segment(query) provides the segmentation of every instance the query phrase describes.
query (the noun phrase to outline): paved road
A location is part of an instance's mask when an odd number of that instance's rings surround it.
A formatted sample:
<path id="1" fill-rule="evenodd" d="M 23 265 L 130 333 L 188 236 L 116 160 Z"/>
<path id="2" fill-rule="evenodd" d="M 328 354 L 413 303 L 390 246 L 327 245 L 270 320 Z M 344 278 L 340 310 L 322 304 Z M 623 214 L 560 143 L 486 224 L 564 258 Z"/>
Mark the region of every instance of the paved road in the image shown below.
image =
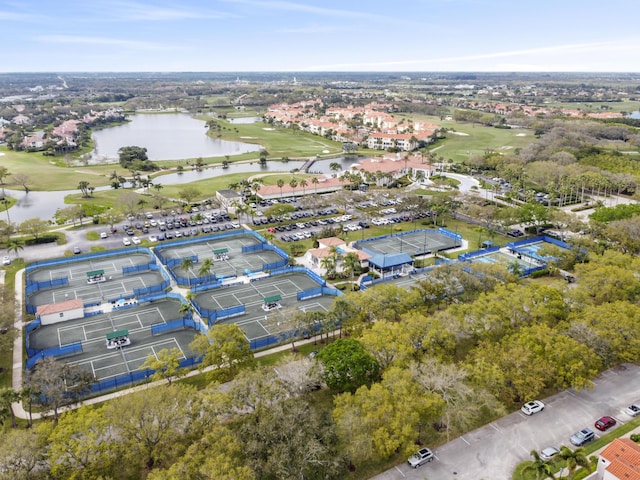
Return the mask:
<path id="1" fill-rule="evenodd" d="M 604 415 L 610 415 L 618 420 L 618 426 L 631 419 L 623 411 L 626 406 L 640 400 L 640 366 L 627 364 L 621 369 L 607 370 L 596 379 L 594 388 L 577 392 L 573 390 L 565 391 L 544 400 L 547 408 L 541 413 L 528 417 L 518 411 L 434 449 L 436 460 L 414 471 L 406 464 L 402 464 L 375 477 L 374 480 L 453 480 L 510 480 L 514 468 L 519 462 L 530 459 L 530 450 L 540 450 L 548 446 L 570 445 L 569 438 L 573 433 L 585 427 L 592 427 L 595 420 Z"/>

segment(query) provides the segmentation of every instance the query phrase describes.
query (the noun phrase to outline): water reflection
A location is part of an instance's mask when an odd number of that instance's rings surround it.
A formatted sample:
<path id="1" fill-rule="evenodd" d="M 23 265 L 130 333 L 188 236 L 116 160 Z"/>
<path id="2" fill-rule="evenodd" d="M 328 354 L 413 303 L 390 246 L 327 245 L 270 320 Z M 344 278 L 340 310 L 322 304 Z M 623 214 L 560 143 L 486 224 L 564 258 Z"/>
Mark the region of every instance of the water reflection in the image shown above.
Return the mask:
<path id="1" fill-rule="evenodd" d="M 125 124 L 94 131 L 92 135 L 96 149 L 91 153 L 91 163 L 99 163 L 107 161 L 117 161 L 119 157 L 118 150 L 126 146 L 139 146 L 147 149 L 147 155 L 150 160 L 175 160 L 239 155 L 245 153 L 256 152 L 262 149 L 260 145 L 217 139 L 206 135 L 206 126 L 204 121 L 194 119 L 190 114 L 138 114 L 129 116 L 130 122 Z"/>

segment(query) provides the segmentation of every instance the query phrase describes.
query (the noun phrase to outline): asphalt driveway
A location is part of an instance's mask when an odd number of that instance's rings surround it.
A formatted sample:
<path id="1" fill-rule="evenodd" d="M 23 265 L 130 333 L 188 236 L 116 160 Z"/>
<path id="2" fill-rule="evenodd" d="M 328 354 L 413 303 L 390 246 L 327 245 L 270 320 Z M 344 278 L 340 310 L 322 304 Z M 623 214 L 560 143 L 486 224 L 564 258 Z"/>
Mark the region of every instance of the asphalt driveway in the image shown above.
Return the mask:
<path id="1" fill-rule="evenodd" d="M 606 371 L 596 379 L 594 388 L 580 391 L 568 390 L 543 400 L 546 406 L 544 411 L 529 417 L 518 411 L 434 449 L 436 460 L 414 471 L 405 463 L 374 477 L 375 480 L 425 479 L 432 480 L 509 480 L 515 467 L 519 462 L 530 459 L 530 450 L 540 450 L 548 446 L 570 445 L 569 436 L 586 426 L 592 428 L 598 437 L 600 433 L 592 427 L 594 422 L 603 415 L 609 415 L 618 420 L 618 427 L 631 419 L 624 411 L 629 404 L 640 401 L 640 367 L 630 364 L 624 366 Z"/>

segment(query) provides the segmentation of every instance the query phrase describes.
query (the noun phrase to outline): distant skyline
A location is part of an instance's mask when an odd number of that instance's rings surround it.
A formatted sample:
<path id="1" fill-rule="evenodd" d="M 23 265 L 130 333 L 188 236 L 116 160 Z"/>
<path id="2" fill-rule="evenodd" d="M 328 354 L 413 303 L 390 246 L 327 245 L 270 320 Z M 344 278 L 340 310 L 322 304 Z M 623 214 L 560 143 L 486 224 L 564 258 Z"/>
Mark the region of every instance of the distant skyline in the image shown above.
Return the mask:
<path id="1" fill-rule="evenodd" d="M 323 71 L 528 72 L 640 72 L 640 2 L 636 0 L 422 0 L 183 0 L 179 1 L 41 0 L 0 0 L 0 73 L 23 72 L 244 72 L 250 71 L 317 72 Z"/>

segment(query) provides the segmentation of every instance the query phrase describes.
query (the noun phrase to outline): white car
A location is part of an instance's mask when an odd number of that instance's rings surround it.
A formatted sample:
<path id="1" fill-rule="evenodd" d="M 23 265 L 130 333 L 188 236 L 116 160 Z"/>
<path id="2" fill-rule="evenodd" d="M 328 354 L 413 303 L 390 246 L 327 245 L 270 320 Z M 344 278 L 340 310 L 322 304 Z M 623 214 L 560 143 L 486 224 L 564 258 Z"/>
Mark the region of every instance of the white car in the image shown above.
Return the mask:
<path id="1" fill-rule="evenodd" d="M 11 260 L 9 256 L 3 256 L 2 260 L 2 264 L 5 265 L 9 265 L 11 264 Z"/>
<path id="2" fill-rule="evenodd" d="M 422 448 L 408 459 L 409 466 L 415 469 L 423 465 L 423 464 L 431 462 L 433 460 L 434 456 L 433 452 L 427 448 Z"/>
<path id="3" fill-rule="evenodd" d="M 154 242 L 158 242 L 158 237 L 155 235 L 150 235 L 149 237 L 149 241 Z"/>
<path id="4" fill-rule="evenodd" d="M 126 246 L 130 246 L 131 244 L 131 240 L 128 238 L 126 237 L 122 239 L 122 241 L 125 247 Z"/>
<path id="5" fill-rule="evenodd" d="M 632 404 L 625 409 L 625 413 L 633 417 L 640 415 L 640 404 Z"/>
<path id="6" fill-rule="evenodd" d="M 141 242 L 140 238 L 136 236 L 135 236 L 131 238 L 132 243 L 136 245 L 139 245 Z"/>
<path id="7" fill-rule="evenodd" d="M 103 239 L 109 238 L 108 237 L 108 236 L 107 232 L 101 232 L 100 234 L 100 238 Z"/>
<path id="8" fill-rule="evenodd" d="M 522 413 L 528 415 L 532 415 L 536 413 L 541 412 L 545 407 L 544 403 L 538 400 L 534 400 L 528 402 L 524 404 L 521 408 Z"/>

